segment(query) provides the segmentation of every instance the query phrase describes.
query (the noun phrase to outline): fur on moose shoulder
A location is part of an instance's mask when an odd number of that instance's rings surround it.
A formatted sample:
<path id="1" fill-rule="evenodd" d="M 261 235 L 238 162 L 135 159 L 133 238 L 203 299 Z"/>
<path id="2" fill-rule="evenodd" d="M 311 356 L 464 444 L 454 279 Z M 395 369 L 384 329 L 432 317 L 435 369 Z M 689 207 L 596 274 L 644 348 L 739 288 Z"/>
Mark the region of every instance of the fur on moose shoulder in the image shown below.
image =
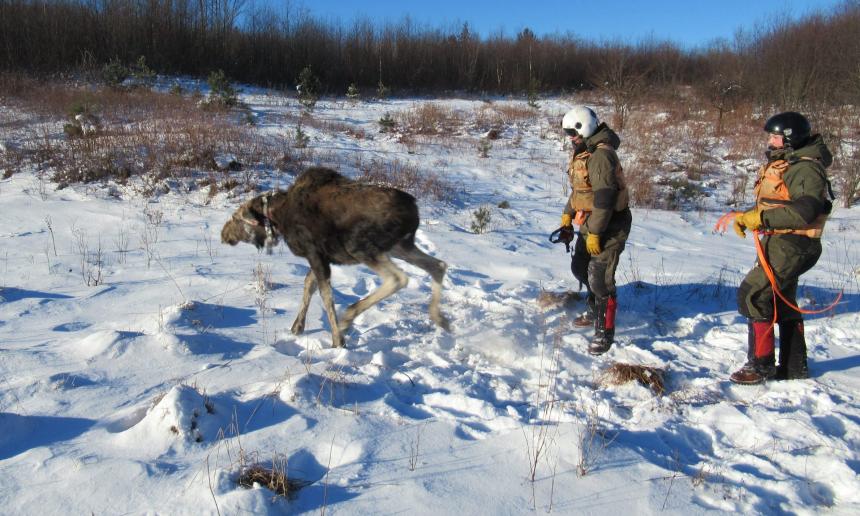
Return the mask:
<path id="1" fill-rule="evenodd" d="M 445 263 L 424 253 L 415 246 L 414 239 L 419 223 L 419 214 L 414 196 L 398 189 L 350 180 L 331 169 L 312 167 L 303 172 L 288 190 L 258 196 L 242 204 L 222 228 L 221 242 L 233 245 L 242 242 L 251 243 L 259 249 L 269 248 L 283 238 L 293 254 L 307 259 L 310 269 L 305 279 L 301 306 L 291 331 L 297 335 L 303 332 L 310 298 L 318 287 L 331 328 L 334 347 L 344 346 L 344 336 L 355 317 L 405 286 L 409 279 L 390 259 L 398 258 L 426 271 L 432 277 L 432 292 L 429 310 L 430 318 L 441 328 L 449 331 L 449 322 L 440 312 L 441 285 L 447 268 Z M 335 313 L 330 282 L 331 264 L 346 265 L 365 264 L 382 278 L 382 285 L 364 298 L 349 306 L 339 318 Z"/>

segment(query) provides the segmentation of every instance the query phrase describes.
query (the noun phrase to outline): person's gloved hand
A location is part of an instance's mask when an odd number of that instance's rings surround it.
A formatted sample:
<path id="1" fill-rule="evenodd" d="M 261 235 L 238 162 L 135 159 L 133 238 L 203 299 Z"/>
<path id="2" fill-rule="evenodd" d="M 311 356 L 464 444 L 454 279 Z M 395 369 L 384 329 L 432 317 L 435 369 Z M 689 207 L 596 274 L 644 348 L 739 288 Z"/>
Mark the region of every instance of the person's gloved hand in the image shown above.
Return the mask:
<path id="1" fill-rule="evenodd" d="M 561 227 L 571 227 L 572 225 L 572 219 L 570 214 L 564 213 L 563 213 L 561 217 Z"/>
<path id="2" fill-rule="evenodd" d="M 602 252 L 602 248 L 600 242 L 600 236 L 597 234 L 589 233 L 586 238 L 586 247 L 587 251 L 590 255 L 595 256 Z"/>
<path id="3" fill-rule="evenodd" d="M 762 218 L 761 211 L 758 207 L 753 209 L 748 210 L 735 216 L 734 225 L 734 230 L 738 236 L 745 238 L 746 234 L 744 230 L 749 229 L 754 231 L 760 229 L 762 225 Z"/>

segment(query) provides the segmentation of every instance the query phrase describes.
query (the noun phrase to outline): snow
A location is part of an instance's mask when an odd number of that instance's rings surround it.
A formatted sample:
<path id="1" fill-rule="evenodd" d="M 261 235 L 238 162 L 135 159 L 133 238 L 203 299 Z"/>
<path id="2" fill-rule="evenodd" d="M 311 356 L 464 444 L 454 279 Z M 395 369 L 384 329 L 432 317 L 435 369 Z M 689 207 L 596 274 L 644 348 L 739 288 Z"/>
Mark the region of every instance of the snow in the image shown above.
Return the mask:
<path id="1" fill-rule="evenodd" d="M 250 246 L 221 246 L 218 232 L 243 198 L 179 190 L 144 199 L 122 184 L 40 190 L 35 174 L 24 170 L 0 183 L 0 513 L 345 513 L 522 514 L 530 511 L 584 514 L 653 513 L 857 513 L 860 508 L 860 458 L 858 236 L 860 210 L 836 208 L 825 233 L 823 258 L 801 281 L 802 304 L 822 306 L 844 288 L 845 296 L 833 313 L 807 317 L 811 380 L 735 386 L 726 379 L 745 359 L 746 327 L 734 304 L 735 288 L 755 258 L 752 242 L 710 231 L 723 209 L 713 197 L 697 211 L 634 210 L 634 226 L 618 271 L 619 303 L 617 342 L 606 356 L 591 357 L 586 350 L 591 331 L 570 325 L 582 305 L 541 307 L 540 293 L 576 290 L 563 247 L 547 242 L 564 204 L 562 171 L 568 155 L 541 123 L 566 111 L 564 99 L 543 100 L 539 118 L 507 127 L 484 159 L 468 138 L 479 138 L 487 128 L 407 147 L 392 136 L 377 134 L 377 119 L 424 102 L 409 99 L 352 104 L 335 100 L 320 100 L 312 116 L 366 130 L 371 140 L 305 126 L 313 147 L 344 158 L 340 169 L 351 175 L 353 158 L 399 160 L 443 172 L 462 192 L 450 203 L 421 200 L 422 222 L 416 240 L 421 249 L 449 263 L 442 308 L 454 324 L 449 334 L 429 322 L 430 277 L 404 263 L 410 281 L 404 289 L 357 318 L 347 337 L 347 349 L 331 349 L 328 323 L 317 296 L 311 303 L 305 334 L 295 337 L 289 330 L 299 306 L 307 264 L 280 245 L 272 255 L 259 254 Z M 288 476 L 308 484 L 287 499 L 260 485 L 247 489 L 236 485 L 243 466 L 286 459 Z M 659 397 L 641 384 L 602 385 L 599 376 L 615 361 L 666 369 L 667 393 Z M 334 267 L 332 281 L 339 309 L 372 291 L 380 282 L 367 267 Z M 257 131 L 287 134 L 295 129 L 265 121 L 298 105 L 256 90 L 243 97 L 259 121 Z M 469 232 L 474 209 L 491 208 L 490 232 Z M 480 109 L 481 101 L 450 99 L 433 102 L 464 114 Z M 726 161 L 717 188 L 729 189 L 734 168 Z M 292 181 L 270 175 L 262 178 L 265 187 Z M 149 254 L 142 243 L 144 233 L 156 238 Z M 87 276 L 101 272 L 99 285 L 86 285 Z M 122 234 L 130 241 L 127 252 L 117 251 Z M 256 269 L 271 279 L 261 286 Z"/>

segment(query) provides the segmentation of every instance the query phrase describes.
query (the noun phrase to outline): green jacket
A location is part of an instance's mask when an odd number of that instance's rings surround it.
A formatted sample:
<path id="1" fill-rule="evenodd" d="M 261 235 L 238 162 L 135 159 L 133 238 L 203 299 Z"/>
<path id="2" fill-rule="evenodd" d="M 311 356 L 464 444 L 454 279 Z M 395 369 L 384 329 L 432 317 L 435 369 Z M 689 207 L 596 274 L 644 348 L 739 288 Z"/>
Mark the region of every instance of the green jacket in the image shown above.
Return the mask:
<path id="1" fill-rule="evenodd" d="M 819 216 L 829 214 L 831 210 L 830 186 L 824 169 L 832 164 L 832 156 L 820 135 L 814 135 L 805 146 L 797 150 L 787 149 L 780 149 L 770 152 L 768 157 L 769 161 L 784 159 L 790 163 L 782 178 L 788 189 L 791 201 L 786 206 L 767 210 L 762 213 L 762 223 L 765 229 L 799 229 L 811 223 Z"/>
<path id="2" fill-rule="evenodd" d="M 627 225 L 626 229 L 629 233 L 629 224 L 625 224 L 620 220 L 613 221 L 620 195 L 624 195 L 622 211 L 627 209 L 626 194 L 616 177 L 615 171 L 619 164 L 619 159 L 615 151 L 620 147 L 621 141 L 617 134 L 604 123 L 601 123 L 596 132 L 584 142 L 586 148 L 591 154 L 587 162 L 588 175 L 594 195 L 593 210 L 581 230 L 587 233 L 602 234 L 607 231 L 615 231 Z M 573 216 L 571 202 L 567 202 L 564 212 Z M 598 147 L 599 144 L 607 144 L 610 148 L 603 146 Z"/>

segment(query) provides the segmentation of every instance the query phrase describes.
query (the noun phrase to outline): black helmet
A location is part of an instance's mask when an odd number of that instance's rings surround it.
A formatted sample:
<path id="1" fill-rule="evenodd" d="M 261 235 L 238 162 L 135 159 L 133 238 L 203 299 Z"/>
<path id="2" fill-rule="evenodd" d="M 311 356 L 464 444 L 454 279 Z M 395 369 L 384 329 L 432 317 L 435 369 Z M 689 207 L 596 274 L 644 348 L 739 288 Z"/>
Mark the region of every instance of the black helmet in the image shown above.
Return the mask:
<path id="1" fill-rule="evenodd" d="M 807 118 L 801 114 L 796 112 L 783 112 L 770 117 L 766 122 L 764 126 L 764 130 L 769 133 L 783 136 L 785 145 L 797 149 L 803 146 L 809 138 L 811 131 L 811 126 Z"/>

